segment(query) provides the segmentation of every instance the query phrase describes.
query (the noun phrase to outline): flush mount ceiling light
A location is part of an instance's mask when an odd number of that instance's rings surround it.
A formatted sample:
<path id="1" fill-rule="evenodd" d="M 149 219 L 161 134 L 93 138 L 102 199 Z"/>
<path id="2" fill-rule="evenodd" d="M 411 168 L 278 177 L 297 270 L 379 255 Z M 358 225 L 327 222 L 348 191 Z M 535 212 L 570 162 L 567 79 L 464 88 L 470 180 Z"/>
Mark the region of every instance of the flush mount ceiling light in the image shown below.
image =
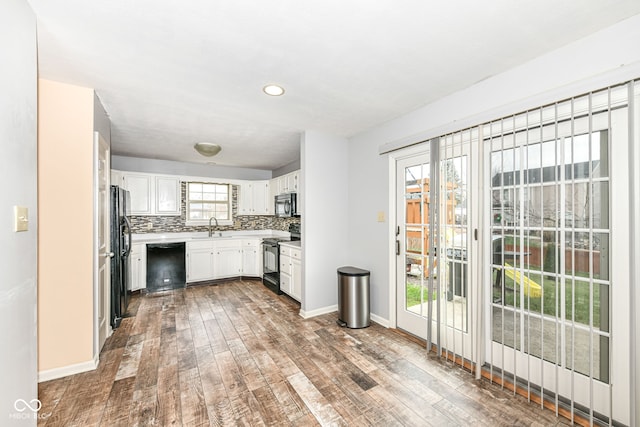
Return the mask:
<path id="1" fill-rule="evenodd" d="M 280 96 L 284 94 L 285 90 L 280 86 L 272 84 L 271 84 L 264 87 L 263 88 L 263 92 L 271 96 Z"/>
<path id="2" fill-rule="evenodd" d="M 195 150 L 200 154 L 207 157 L 211 157 L 216 155 L 221 151 L 221 147 L 218 144 L 206 142 L 199 142 L 194 145 Z"/>

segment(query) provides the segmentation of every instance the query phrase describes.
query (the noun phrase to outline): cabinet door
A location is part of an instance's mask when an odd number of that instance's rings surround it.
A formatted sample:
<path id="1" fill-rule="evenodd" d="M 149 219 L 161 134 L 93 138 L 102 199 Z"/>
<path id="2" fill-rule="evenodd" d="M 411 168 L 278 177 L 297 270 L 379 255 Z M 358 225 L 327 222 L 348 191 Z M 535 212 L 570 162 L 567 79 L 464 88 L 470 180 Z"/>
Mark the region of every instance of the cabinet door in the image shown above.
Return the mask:
<path id="1" fill-rule="evenodd" d="M 242 265 L 242 276 L 259 277 L 259 267 L 258 262 L 259 258 L 258 255 L 257 248 L 253 247 L 244 247 L 242 251 L 243 260 Z"/>
<path id="2" fill-rule="evenodd" d="M 155 182 L 155 213 L 161 215 L 180 215 L 181 203 L 181 195 L 180 180 L 177 178 L 157 176 Z"/>
<path id="3" fill-rule="evenodd" d="M 133 291 L 146 288 L 146 244 L 134 244 L 130 253 L 129 276 L 128 290 Z"/>
<path id="4" fill-rule="evenodd" d="M 257 181 L 252 184 L 253 188 L 252 200 L 253 202 L 253 214 L 260 215 L 265 215 L 270 213 L 269 205 L 269 196 L 270 194 L 269 189 L 269 185 L 268 181 Z M 271 212 L 273 209 L 271 207 Z"/>
<path id="5" fill-rule="evenodd" d="M 112 169 L 111 172 L 110 180 L 111 180 L 110 184 L 113 185 L 120 186 L 118 187 L 124 188 L 123 177 L 122 172 L 117 170 Z"/>
<path id="6" fill-rule="evenodd" d="M 292 267 L 291 290 L 291 296 L 298 301 L 301 302 L 302 275 L 301 261 L 294 258 L 291 263 Z"/>
<path id="7" fill-rule="evenodd" d="M 299 190 L 299 171 L 295 171 L 290 174 L 289 175 L 289 183 L 290 191 L 293 192 L 298 192 Z"/>
<path id="8" fill-rule="evenodd" d="M 253 214 L 253 184 L 248 182 L 239 185 L 238 210 L 239 215 L 249 215 Z"/>
<path id="9" fill-rule="evenodd" d="M 190 250 L 187 254 L 187 282 L 193 282 L 206 280 L 210 280 L 214 278 L 214 257 L 212 249 Z"/>
<path id="10" fill-rule="evenodd" d="M 217 278 L 234 277 L 242 275 L 242 248 L 220 248 L 215 252 L 214 269 L 214 277 Z"/>
<path id="11" fill-rule="evenodd" d="M 130 209 L 132 215 L 148 215 L 152 214 L 152 181 L 151 176 L 132 174 L 125 174 L 123 176 L 124 187 L 130 192 L 131 204 Z"/>

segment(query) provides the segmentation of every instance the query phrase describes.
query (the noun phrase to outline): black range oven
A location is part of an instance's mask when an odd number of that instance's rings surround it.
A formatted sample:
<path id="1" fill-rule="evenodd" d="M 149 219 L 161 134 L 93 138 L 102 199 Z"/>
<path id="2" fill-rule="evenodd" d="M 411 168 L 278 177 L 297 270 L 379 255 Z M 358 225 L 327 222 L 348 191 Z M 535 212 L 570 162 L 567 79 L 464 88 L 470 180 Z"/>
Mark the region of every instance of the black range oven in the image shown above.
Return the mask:
<path id="1" fill-rule="evenodd" d="M 282 294 L 280 289 L 279 254 L 279 243 L 283 241 L 291 241 L 300 240 L 300 228 L 299 224 L 293 224 L 289 226 L 290 238 L 284 237 L 272 237 L 263 239 L 262 243 L 263 253 L 263 284 L 277 294 Z"/>

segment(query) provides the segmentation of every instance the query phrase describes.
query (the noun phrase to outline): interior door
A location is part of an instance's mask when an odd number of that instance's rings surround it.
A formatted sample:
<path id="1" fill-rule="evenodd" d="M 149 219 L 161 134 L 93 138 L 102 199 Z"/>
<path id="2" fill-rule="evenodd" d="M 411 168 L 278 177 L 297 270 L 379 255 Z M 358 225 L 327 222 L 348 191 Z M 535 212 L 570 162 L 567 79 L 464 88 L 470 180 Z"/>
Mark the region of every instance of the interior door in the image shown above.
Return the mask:
<path id="1" fill-rule="evenodd" d="M 96 131 L 95 136 L 95 145 L 97 149 L 96 182 L 97 186 L 97 222 L 96 226 L 97 240 L 97 293 L 97 332 L 98 340 L 97 351 L 99 352 L 110 332 L 109 316 L 110 310 L 110 262 L 113 255 L 110 251 L 110 178 L 109 145 Z"/>

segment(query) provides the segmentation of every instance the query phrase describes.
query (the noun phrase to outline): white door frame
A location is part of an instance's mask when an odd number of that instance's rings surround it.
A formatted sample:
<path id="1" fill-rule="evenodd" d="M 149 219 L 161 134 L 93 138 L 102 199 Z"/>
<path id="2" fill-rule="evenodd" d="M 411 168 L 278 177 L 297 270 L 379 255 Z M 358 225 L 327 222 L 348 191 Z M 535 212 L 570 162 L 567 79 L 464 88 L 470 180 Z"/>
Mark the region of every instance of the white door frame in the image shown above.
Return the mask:
<path id="1" fill-rule="evenodd" d="M 94 132 L 93 151 L 93 232 L 94 247 L 93 276 L 93 339 L 93 360 L 96 367 L 99 361 L 100 345 L 99 314 L 101 299 L 99 293 L 99 257 L 104 255 L 99 253 L 99 241 L 98 237 L 99 229 L 99 193 L 98 189 L 99 157 L 99 148 L 100 140 L 104 141 L 99 132 Z M 107 326 L 106 336 L 108 337 L 112 332 L 109 319 L 110 313 L 109 309 L 106 314 L 107 318 Z M 101 301 L 110 309 L 110 282 L 108 288 L 109 292 L 106 292 L 106 301 Z M 106 169 L 110 171 L 110 149 L 109 148 L 106 160 Z M 107 191 L 110 192 L 110 172 L 107 175 Z M 107 220 L 110 219 L 108 213 L 110 209 L 108 205 L 107 210 Z M 107 200 L 110 204 L 110 196 Z M 106 248 L 109 252 L 110 247 Z"/>

